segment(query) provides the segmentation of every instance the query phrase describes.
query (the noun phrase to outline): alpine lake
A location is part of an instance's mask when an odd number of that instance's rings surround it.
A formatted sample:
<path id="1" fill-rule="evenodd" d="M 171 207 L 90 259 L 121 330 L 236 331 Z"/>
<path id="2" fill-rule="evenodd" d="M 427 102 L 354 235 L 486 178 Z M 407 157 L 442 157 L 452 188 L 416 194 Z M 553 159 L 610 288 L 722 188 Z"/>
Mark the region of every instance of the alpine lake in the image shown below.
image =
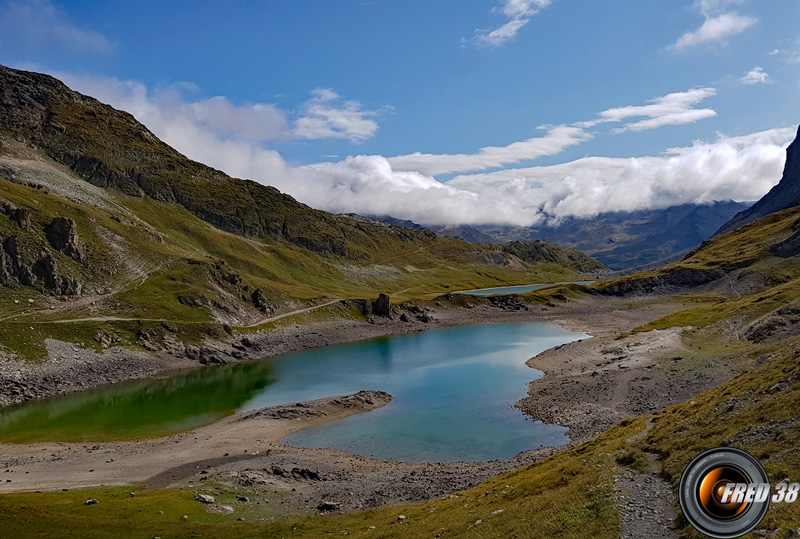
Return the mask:
<path id="1" fill-rule="evenodd" d="M 525 365 L 528 359 L 547 349 L 588 336 L 548 322 L 483 324 L 430 330 L 295 352 L 258 361 L 188 370 L 0 409 L 0 442 L 25 443 L 43 441 L 108 441 L 160 436 L 193 429 L 237 412 L 368 390 L 388 391 L 394 400 L 383 408 L 296 432 L 281 442 L 293 446 L 337 448 L 366 457 L 417 462 L 477 461 L 509 458 L 524 450 L 568 442 L 565 427 L 537 422 L 514 407 L 514 403 L 527 395 L 527 384 L 543 374 Z"/>

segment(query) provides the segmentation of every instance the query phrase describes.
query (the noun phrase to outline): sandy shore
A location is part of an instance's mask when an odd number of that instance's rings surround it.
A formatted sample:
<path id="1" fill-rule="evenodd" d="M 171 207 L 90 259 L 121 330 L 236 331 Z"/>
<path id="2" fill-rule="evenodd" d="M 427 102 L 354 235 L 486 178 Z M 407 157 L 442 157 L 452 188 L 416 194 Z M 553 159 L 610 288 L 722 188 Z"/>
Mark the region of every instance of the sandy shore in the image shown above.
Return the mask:
<path id="1" fill-rule="evenodd" d="M 376 391 L 363 391 L 355 394 L 271 407 L 233 415 L 193 431 L 155 439 L 94 444 L 68 443 L 0 444 L 0 453 L 5 474 L 0 485 L 0 492 L 71 489 L 101 485 L 131 485 L 141 488 L 163 488 L 195 474 L 199 468 L 205 469 L 256 459 L 263 452 L 278 446 L 280 440 L 293 432 L 385 406 L 393 399 L 387 393 Z"/>

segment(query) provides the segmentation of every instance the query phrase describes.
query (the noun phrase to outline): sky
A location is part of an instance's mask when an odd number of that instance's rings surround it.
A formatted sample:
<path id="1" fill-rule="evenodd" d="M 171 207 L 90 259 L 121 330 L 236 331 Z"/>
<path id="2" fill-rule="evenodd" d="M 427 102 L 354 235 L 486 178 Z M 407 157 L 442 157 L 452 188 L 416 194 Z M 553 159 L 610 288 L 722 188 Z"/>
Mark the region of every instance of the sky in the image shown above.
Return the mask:
<path id="1" fill-rule="evenodd" d="M 800 119 L 800 5 L 797 0 L 544 0 L 202 1 L 0 0 L 0 65 L 52 74 L 76 90 L 130 113 L 180 153 L 236 176 L 272 185 L 310 206 L 328 211 L 394 216 L 425 224 L 504 224 L 531 226 L 611 211 L 627 211 L 720 200 L 756 201 L 779 181 L 788 144 L 794 139 Z"/>

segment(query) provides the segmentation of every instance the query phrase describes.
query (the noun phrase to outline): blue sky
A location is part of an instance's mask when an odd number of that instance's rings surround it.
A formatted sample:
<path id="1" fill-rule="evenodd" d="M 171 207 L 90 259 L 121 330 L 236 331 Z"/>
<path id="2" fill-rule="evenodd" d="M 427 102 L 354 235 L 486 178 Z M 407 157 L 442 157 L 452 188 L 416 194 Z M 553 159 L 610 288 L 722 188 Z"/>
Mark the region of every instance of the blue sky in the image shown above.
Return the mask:
<path id="1" fill-rule="evenodd" d="M 130 112 L 182 153 L 236 175 L 271 184 L 307 203 L 326 210 L 396 215 L 422 222 L 503 222 L 527 225 L 568 216 L 725 199 L 754 200 L 779 180 L 784 150 L 796 132 L 800 87 L 800 3 L 795 0 L 605 0 L 601 2 L 562 0 L 413 1 L 409 0 L 256 2 L 115 2 L 36 0 L 0 0 L 0 64 L 51 73 L 75 89 Z"/>

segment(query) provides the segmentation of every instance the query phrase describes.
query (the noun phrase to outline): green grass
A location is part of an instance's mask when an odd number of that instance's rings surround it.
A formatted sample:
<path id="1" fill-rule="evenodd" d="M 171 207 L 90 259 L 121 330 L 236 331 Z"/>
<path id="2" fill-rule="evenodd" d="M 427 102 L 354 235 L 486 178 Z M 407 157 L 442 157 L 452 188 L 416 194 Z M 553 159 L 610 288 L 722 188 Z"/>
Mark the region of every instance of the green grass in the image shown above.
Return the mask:
<path id="1" fill-rule="evenodd" d="M 203 485 L 202 489 L 195 488 L 138 492 L 132 497 L 130 488 L 93 489 L 54 493 L 31 493 L 0 496 L 0 511 L 12 511 L 5 514 L 0 532 L 0 537 L 35 538 L 71 536 L 92 539 L 127 537 L 196 538 L 285 537 L 286 528 L 272 528 L 257 523 L 259 519 L 266 520 L 280 516 L 280 500 L 282 495 L 270 496 L 272 503 L 236 502 L 236 495 L 253 495 L 245 490 L 238 491 L 215 485 Z M 216 514 L 208 511 L 208 506 L 193 500 L 196 492 L 216 492 L 221 487 L 226 493 L 216 497 L 220 504 L 232 506 L 236 512 L 230 514 Z M 95 505 L 85 505 L 86 500 L 93 498 L 100 502 Z M 236 520 L 244 517 L 243 523 Z"/>

